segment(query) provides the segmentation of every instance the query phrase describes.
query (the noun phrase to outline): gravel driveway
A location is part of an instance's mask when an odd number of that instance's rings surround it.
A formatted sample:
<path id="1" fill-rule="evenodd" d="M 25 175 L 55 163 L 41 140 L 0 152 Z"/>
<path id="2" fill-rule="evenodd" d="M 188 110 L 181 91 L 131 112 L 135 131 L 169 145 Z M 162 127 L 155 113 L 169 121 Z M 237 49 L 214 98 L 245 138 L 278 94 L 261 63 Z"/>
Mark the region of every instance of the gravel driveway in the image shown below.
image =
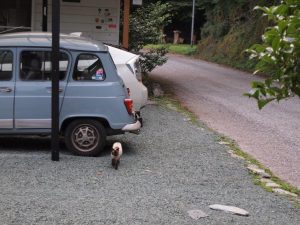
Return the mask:
<path id="1" fill-rule="evenodd" d="M 168 109 L 153 105 L 148 105 L 144 111 L 145 124 L 142 133 L 138 136 L 129 134 L 122 136 L 115 136 L 109 140 L 109 145 L 118 140 L 123 143 L 125 151 L 118 171 L 113 170 L 110 165 L 110 153 L 108 147 L 101 157 L 76 157 L 63 150 L 61 154 L 61 162 L 50 162 L 50 140 L 46 138 L 0 138 L 0 212 L 0 225 L 11 224 L 64 224 L 77 225 L 92 224 L 98 225 L 105 224 L 122 224 L 126 225 L 143 224 L 147 225 L 176 224 L 182 225 L 201 224 L 249 224 L 253 225 L 286 224 L 293 225 L 300 224 L 300 210 L 294 207 L 288 199 L 266 192 L 260 187 L 253 184 L 252 179 L 244 167 L 242 162 L 229 156 L 226 147 L 217 143 L 217 136 L 213 133 L 190 123 L 183 115 Z M 243 217 L 209 209 L 209 204 L 220 204 L 233 205 L 249 211 L 250 217 Z M 186 211 L 200 209 L 209 216 L 198 220 L 191 219 Z"/>

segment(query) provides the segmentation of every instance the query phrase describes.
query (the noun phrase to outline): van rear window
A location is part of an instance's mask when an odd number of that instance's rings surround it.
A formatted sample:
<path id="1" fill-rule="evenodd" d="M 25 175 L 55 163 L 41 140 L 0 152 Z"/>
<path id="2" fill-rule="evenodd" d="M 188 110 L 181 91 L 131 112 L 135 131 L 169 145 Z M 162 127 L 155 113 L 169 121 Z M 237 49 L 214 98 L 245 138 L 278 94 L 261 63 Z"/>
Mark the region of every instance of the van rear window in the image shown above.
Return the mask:
<path id="1" fill-rule="evenodd" d="M 77 63 L 76 63 L 73 75 L 73 79 L 76 80 L 97 81 L 101 81 L 105 80 L 106 76 L 101 60 L 96 55 L 90 54 L 80 54 L 77 59 Z"/>

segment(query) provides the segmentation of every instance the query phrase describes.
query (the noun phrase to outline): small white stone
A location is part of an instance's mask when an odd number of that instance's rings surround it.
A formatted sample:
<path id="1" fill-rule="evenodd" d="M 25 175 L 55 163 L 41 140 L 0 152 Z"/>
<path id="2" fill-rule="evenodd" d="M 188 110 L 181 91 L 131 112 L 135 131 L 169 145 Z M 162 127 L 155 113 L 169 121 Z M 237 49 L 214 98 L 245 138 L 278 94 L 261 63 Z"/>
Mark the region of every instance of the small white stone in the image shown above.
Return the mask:
<path id="1" fill-rule="evenodd" d="M 230 143 L 222 141 L 218 142 L 220 145 L 230 145 Z"/>
<path id="2" fill-rule="evenodd" d="M 269 182 L 265 184 L 267 188 L 268 187 L 274 188 L 278 188 L 281 186 L 273 182 Z"/>
<path id="3" fill-rule="evenodd" d="M 209 208 L 215 210 L 219 210 L 230 213 L 237 215 L 245 216 L 249 216 L 249 212 L 246 211 L 246 210 L 233 206 L 228 206 L 224 205 L 214 204 L 215 205 L 210 205 Z"/>
<path id="4" fill-rule="evenodd" d="M 147 103 L 147 105 L 156 105 L 158 104 L 154 101 L 148 100 Z"/>
<path id="5" fill-rule="evenodd" d="M 264 178 L 271 178 L 271 175 L 265 172 L 260 175 Z"/>
<path id="6" fill-rule="evenodd" d="M 279 194 L 286 195 L 294 197 L 297 197 L 298 195 L 287 191 L 279 188 L 274 188 L 273 191 L 274 192 Z"/>
<path id="7" fill-rule="evenodd" d="M 188 213 L 191 218 L 195 220 L 199 220 L 197 219 L 208 217 L 208 215 L 202 211 L 200 210 L 189 210 Z"/>
<path id="8" fill-rule="evenodd" d="M 270 179 L 266 178 L 261 178 L 261 180 L 260 181 L 264 183 L 268 183 L 272 182 Z"/>
<path id="9" fill-rule="evenodd" d="M 242 160 L 246 160 L 244 158 L 240 156 L 235 154 L 233 150 L 229 150 L 228 152 L 232 158 L 241 159 Z"/>
<path id="10" fill-rule="evenodd" d="M 267 172 L 266 174 L 265 170 L 258 168 L 259 167 L 253 164 L 251 164 L 247 166 L 247 169 L 253 173 L 256 174 L 260 175 L 264 178 L 269 178 L 271 177 Z"/>
<path id="11" fill-rule="evenodd" d="M 257 167 L 256 165 L 251 164 L 247 166 L 247 169 L 256 174 L 258 174 L 265 173 L 265 171 Z"/>
<path id="12" fill-rule="evenodd" d="M 156 83 L 154 83 L 153 86 L 153 93 L 154 97 L 160 97 L 164 95 L 164 92 L 161 88 L 160 84 Z"/>

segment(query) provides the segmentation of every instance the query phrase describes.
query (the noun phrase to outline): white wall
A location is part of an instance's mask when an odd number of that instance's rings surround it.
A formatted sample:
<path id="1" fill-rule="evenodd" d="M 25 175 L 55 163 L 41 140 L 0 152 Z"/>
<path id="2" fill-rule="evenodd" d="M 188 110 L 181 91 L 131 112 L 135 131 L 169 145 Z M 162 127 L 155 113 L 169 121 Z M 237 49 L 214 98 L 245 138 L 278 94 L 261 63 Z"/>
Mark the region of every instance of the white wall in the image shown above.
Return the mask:
<path id="1" fill-rule="evenodd" d="M 89 37 L 93 39 L 108 43 L 115 44 L 119 44 L 120 16 L 120 0 L 82 0 L 78 3 L 61 2 L 61 33 L 83 32 L 83 36 Z M 42 31 L 42 0 L 32 0 L 32 25 L 33 31 Z M 52 0 L 48 0 L 48 31 L 51 31 Z"/>

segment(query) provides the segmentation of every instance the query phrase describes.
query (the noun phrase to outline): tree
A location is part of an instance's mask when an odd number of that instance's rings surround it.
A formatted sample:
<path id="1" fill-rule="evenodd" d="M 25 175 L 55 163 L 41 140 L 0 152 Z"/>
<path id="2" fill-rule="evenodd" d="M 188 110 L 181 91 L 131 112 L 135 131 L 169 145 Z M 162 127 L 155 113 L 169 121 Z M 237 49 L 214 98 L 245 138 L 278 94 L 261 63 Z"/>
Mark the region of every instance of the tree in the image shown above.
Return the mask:
<path id="1" fill-rule="evenodd" d="M 139 51 L 148 44 L 155 44 L 159 42 L 162 34 L 161 29 L 170 22 L 169 3 L 154 2 L 137 9 L 135 12 L 133 12 L 130 18 L 130 38 L 129 49 L 141 55 L 141 67 L 143 72 L 150 72 L 157 66 L 164 64 L 167 60 L 166 55 L 167 51 L 164 47 L 156 49 L 151 50 L 145 53 Z"/>
<path id="2" fill-rule="evenodd" d="M 261 72 L 270 76 L 263 82 L 252 82 L 252 90 L 244 95 L 246 95 L 257 100 L 259 109 L 261 109 L 270 102 L 275 100 L 279 101 L 293 96 L 300 96 L 300 0 L 283 0 L 280 5 L 268 7 L 255 7 L 255 9 L 263 11 L 273 25 L 268 28 L 262 37 L 264 43 L 253 45 L 248 51 L 250 54 L 250 58 L 258 60 L 255 73 Z"/>
<path id="3" fill-rule="evenodd" d="M 158 2 L 152 3 L 137 9 L 135 12 L 133 12 L 130 18 L 130 44 L 129 48 L 137 52 L 138 51 L 148 44 L 158 43 L 160 39 L 161 29 L 170 22 L 169 3 L 161 3 L 159 0 Z"/>

